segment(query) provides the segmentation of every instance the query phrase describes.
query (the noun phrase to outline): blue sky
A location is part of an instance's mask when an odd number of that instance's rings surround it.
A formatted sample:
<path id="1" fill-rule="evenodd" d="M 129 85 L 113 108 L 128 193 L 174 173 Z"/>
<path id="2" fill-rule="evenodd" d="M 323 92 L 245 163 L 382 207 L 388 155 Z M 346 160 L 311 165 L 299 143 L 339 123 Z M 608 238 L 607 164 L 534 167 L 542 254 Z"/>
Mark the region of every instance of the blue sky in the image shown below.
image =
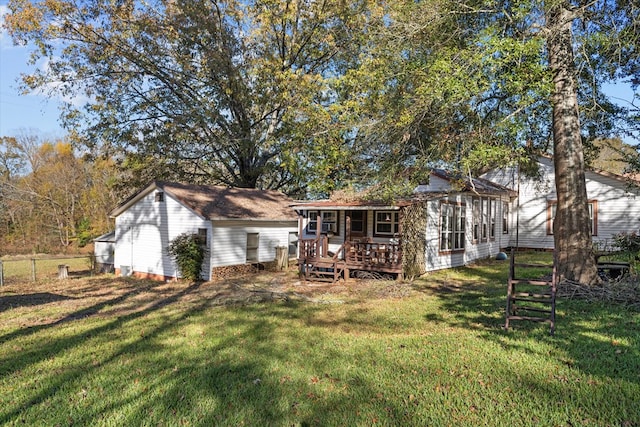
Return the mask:
<path id="1" fill-rule="evenodd" d="M 47 139 L 54 139 L 63 137 L 66 133 L 58 122 L 60 100 L 54 98 L 50 99 L 40 94 L 20 94 L 17 81 L 21 73 L 33 71 L 33 66 L 28 65 L 30 48 L 26 47 L 17 47 L 13 45 L 5 30 L 0 29 L 0 136 L 14 136 L 24 131 L 33 132 Z M 628 106 L 628 102 L 633 99 L 633 93 L 627 85 L 620 84 L 607 86 L 607 91 L 616 101 Z M 7 0 L 0 0 L 0 17 L 7 11 Z M 637 143 L 640 141 L 631 141 L 627 139 L 627 143 Z"/>
<path id="2" fill-rule="evenodd" d="M 34 131 L 38 134 L 48 138 L 54 139 L 65 135 L 64 131 L 58 122 L 58 111 L 59 101 L 54 99 L 49 100 L 44 96 L 35 94 L 23 95 L 19 93 L 17 80 L 22 72 L 30 72 L 33 68 L 27 65 L 29 57 L 29 48 L 12 46 L 10 39 L 5 30 L 0 30 L 0 136 L 13 136 L 23 131 Z M 0 0 L 0 16 L 6 12 L 6 0 Z"/>

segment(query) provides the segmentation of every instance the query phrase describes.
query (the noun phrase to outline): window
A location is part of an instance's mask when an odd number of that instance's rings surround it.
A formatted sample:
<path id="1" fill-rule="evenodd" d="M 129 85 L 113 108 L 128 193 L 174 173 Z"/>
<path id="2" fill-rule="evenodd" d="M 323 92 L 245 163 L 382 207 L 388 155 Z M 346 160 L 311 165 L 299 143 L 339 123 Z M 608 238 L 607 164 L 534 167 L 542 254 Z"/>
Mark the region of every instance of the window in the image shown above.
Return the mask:
<path id="1" fill-rule="evenodd" d="M 472 222 L 473 220 L 472 229 L 472 238 L 474 242 L 479 242 L 480 238 L 481 212 L 480 199 L 474 198 L 472 202 L 473 207 L 472 208 Z"/>
<path id="2" fill-rule="evenodd" d="M 597 236 L 597 218 L 598 204 L 597 200 L 592 200 L 588 202 L 590 231 L 593 236 Z M 554 225 L 554 221 L 556 214 L 557 201 L 548 201 L 547 212 L 547 235 L 553 235 Z"/>
<path id="3" fill-rule="evenodd" d="M 208 243 L 207 234 L 207 229 L 205 228 L 199 228 L 198 230 L 197 237 L 198 241 L 201 245 L 206 247 Z"/>
<path id="4" fill-rule="evenodd" d="M 441 214 L 440 251 L 463 251 L 465 247 L 465 226 L 466 218 L 464 205 L 458 205 L 450 203 L 442 202 L 440 206 Z"/>
<path id="5" fill-rule="evenodd" d="M 482 211 L 481 218 L 481 240 L 486 242 L 488 239 L 488 230 L 489 208 L 489 200 L 484 198 L 481 201 L 481 207 Z"/>
<path id="6" fill-rule="evenodd" d="M 259 233 L 247 233 L 246 254 L 246 262 L 255 262 L 259 261 L 258 253 L 259 245 Z"/>
<path id="7" fill-rule="evenodd" d="M 161 191 L 157 191 L 154 196 L 155 196 L 154 198 L 155 202 L 164 202 L 164 193 Z"/>
<path id="8" fill-rule="evenodd" d="M 322 214 L 322 228 L 321 232 L 326 233 L 331 232 L 338 235 L 338 211 L 309 211 L 308 216 L 309 219 L 307 227 L 307 232 L 311 233 L 315 233 L 317 231 L 318 221 L 318 216 Z"/>
<path id="9" fill-rule="evenodd" d="M 289 232 L 288 237 L 288 252 L 289 256 L 296 256 L 297 254 L 298 242 L 298 233 L 296 232 Z"/>
<path id="10" fill-rule="evenodd" d="M 496 230 L 497 208 L 497 204 L 496 200 L 492 199 L 488 199 L 489 207 L 489 236 L 491 240 L 495 240 Z"/>
<path id="11" fill-rule="evenodd" d="M 374 235 L 379 236 L 393 236 L 399 232 L 399 213 L 396 211 L 377 211 L 375 214 Z"/>
<path id="12" fill-rule="evenodd" d="M 508 234 L 509 232 L 509 220 L 508 222 L 509 216 L 509 205 L 507 202 L 503 202 L 502 209 L 502 233 L 504 234 Z"/>

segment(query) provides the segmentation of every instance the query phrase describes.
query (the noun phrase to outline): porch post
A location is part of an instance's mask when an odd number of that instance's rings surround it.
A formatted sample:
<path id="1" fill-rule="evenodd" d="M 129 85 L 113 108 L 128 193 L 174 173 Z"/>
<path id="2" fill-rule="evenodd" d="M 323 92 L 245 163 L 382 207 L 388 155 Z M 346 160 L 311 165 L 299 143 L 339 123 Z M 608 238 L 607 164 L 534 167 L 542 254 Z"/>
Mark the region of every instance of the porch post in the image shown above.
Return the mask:
<path id="1" fill-rule="evenodd" d="M 399 254 L 401 262 L 401 272 L 398 274 L 397 279 L 400 282 L 404 280 L 404 272 L 402 266 L 404 263 L 403 258 L 404 260 L 404 255 L 402 247 L 403 243 L 402 242 L 402 234 L 404 218 L 404 208 L 401 207 L 399 211 L 398 220 L 398 232 L 397 245 L 396 250 Z"/>
<path id="2" fill-rule="evenodd" d="M 345 234 L 344 257 L 345 266 L 344 271 L 344 279 L 345 283 L 348 281 L 350 274 L 348 262 L 350 246 L 351 236 L 351 219 L 349 211 L 346 211 L 345 216 Z"/>
<path id="3" fill-rule="evenodd" d="M 303 230 L 304 216 L 301 210 L 298 213 L 298 233 L 297 252 L 299 273 L 299 277 L 302 278 L 306 267 L 306 254 L 307 253 L 303 253 L 303 248 L 306 252 L 306 249 L 302 246 L 306 245 L 303 242 Z M 302 261 L 304 257 L 304 263 Z"/>
<path id="4" fill-rule="evenodd" d="M 345 241 L 349 242 L 351 239 L 351 219 L 349 211 L 348 210 L 345 214 Z"/>
<path id="5" fill-rule="evenodd" d="M 324 239 L 321 239 L 322 223 L 322 212 L 317 210 L 317 219 L 316 236 L 317 252 L 316 256 L 320 257 L 324 257 L 326 255 L 325 244 Z"/>
<path id="6" fill-rule="evenodd" d="M 317 221 L 316 234 L 316 238 L 319 238 L 321 234 L 322 226 L 322 216 L 321 211 L 318 211 L 317 214 Z"/>

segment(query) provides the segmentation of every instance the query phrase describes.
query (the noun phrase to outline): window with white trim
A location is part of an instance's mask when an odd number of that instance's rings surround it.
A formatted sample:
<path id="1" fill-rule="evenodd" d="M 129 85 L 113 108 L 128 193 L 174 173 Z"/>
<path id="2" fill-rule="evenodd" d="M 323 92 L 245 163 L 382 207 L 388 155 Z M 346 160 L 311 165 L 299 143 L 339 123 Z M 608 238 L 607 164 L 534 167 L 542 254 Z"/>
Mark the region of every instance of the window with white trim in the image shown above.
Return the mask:
<path id="1" fill-rule="evenodd" d="M 453 251 L 463 251 L 465 248 L 465 228 L 466 218 L 465 205 L 441 202 L 440 208 L 441 212 L 440 237 L 440 251 L 444 252 Z"/>
<path id="2" fill-rule="evenodd" d="M 399 232 L 399 213 L 396 211 L 376 211 L 374 218 L 375 218 L 374 225 L 374 234 L 377 236 L 393 236 Z"/>
<path id="3" fill-rule="evenodd" d="M 597 200 L 591 200 L 588 202 L 590 231 L 593 236 L 597 236 L 598 229 L 597 228 L 597 222 L 598 204 Z M 548 201 L 547 212 L 547 235 L 554 235 L 554 222 L 556 214 L 557 205 L 557 201 Z"/>
<path id="4" fill-rule="evenodd" d="M 489 237 L 491 240 L 495 240 L 496 231 L 497 213 L 497 200 L 489 198 L 488 200 L 489 204 Z"/>
<path id="5" fill-rule="evenodd" d="M 338 211 L 309 211 L 308 215 L 308 219 L 307 232 L 311 233 L 315 233 L 317 231 L 318 223 L 318 218 L 321 214 L 322 222 L 322 228 L 321 232 L 326 233 L 331 232 L 338 235 Z"/>
<path id="6" fill-rule="evenodd" d="M 207 236 L 208 238 L 208 232 L 206 228 L 199 228 L 198 231 L 197 236 L 196 234 L 199 243 L 203 246 L 207 247 L 208 245 L 208 241 Z"/>
<path id="7" fill-rule="evenodd" d="M 258 253 L 259 249 L 259 233 L 247 233 L 246 238 L 247 236 L 246 245 L 246 262 L 259 262 L 259 257 Z"/>
<path id="8" fill-rule="evenodd" d="M 472 201 L 472 239 L 475 244 L 480 240 L 480 236 L 481 214 L 481 200 L 478 198 L 474 198 Z"/>
<path id="9" fill-rule="evenodd" d="M 481 241 L 485 242 L 488 240 L 489 214 L 489 200 L 484 197 L 481 201 L 481 207 L 482 211 L 481 216 Z"/>
<path id="10" fill-rule="evenodd" d="M 503 202 L 502 207 L 502 233 L 504 234 L 508 234 L 509 232 L 509 205 L 507 202 Z"/>

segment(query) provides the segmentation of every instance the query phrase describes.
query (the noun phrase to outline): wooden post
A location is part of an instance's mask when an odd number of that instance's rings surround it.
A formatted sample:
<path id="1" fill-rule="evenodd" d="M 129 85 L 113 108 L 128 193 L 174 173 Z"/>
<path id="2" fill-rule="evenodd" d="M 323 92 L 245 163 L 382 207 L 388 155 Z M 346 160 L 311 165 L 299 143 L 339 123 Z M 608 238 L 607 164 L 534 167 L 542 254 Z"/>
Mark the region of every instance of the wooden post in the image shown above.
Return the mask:
<path id="1" fill-rule="evenodd" d="M 351 217 L 349 213 L 346 214 L 345 223 L 345 241 L 349 242 L 351 239 Z"/>
<path id="2" fill-rule="evenodd" d="M 32 281 L 35 282 L 36 280 L 36 259 L 31 259 L 32 267 Z"/>
<path id="3" fill-rule="evenodd" d="M 297 247 L 298 269 L 299 277 L 302 278 L 303 273 L 306 268 L 305 263 L 306 265 L 306 252 L 304 255 L 302 250 L 306 250 L 303 244 L 304 236 L 304 216 L 301 210 L 298 214 L 298 238 Z M 304 262 L 302 261 L 304 257 Z"/>
<path id="4" fill-rule="evenodd" d="M 288 248 L 285 246 L 277 246 L 276 249 L 276 270 L 281 271 L 288 268 Z"/>
<path id="5" fill-rule="evenodd" d="M 321 234 L 322 228 L 322 211 L 317 211 L 317 218 L 316 225 L 317 223 L 316 232 L 316 238 L 319 238 Z"/>
<path id="6" fill-rule="evenodd" d="M 3 263 L 1 259 L 0 262 L 0 286 L 3 286 L 4 284 L 4 278 Z"/>
<path id="7" fill-rule="evenodd" d="M 345 283 L 349 281 L 350 272 L 348 264 L 348 260 L 350 247 L 351 235 L 351 218 L 350 213 L 347 212 L 345 215 L 345 241 L 346 243 L 344 251 L 345 266 L 344 271 L 344 279 Z"/>

